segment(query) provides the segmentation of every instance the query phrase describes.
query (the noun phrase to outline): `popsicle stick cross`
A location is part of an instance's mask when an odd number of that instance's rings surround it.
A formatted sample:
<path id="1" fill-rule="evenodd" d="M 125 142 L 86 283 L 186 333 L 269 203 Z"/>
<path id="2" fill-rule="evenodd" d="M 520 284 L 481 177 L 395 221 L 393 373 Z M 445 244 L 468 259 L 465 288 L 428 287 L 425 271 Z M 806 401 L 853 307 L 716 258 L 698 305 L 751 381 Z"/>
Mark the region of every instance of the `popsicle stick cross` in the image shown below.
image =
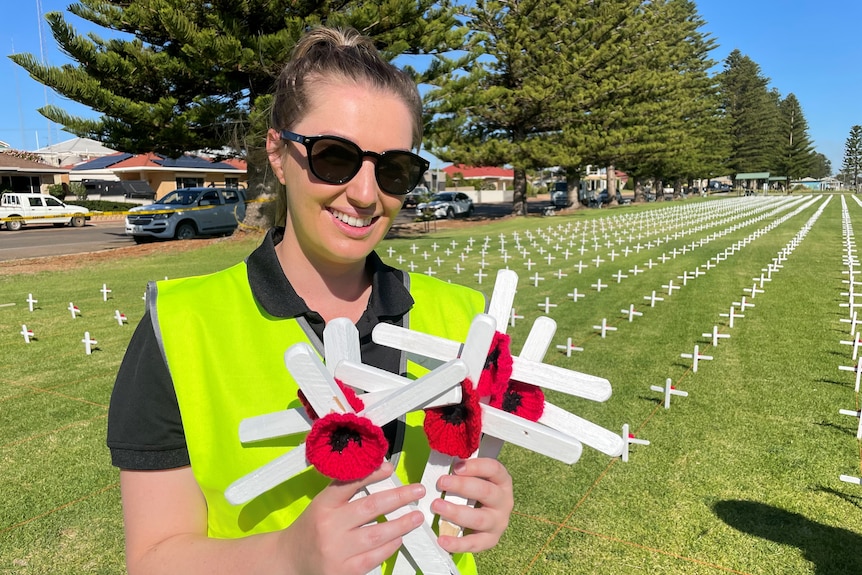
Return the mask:
<path id="1" fill-rule="evenodd" d="M 90 337 L 90 333 L 88 331 L 84 333 L 84 337 L 81 341 L 85 346 L 85 351 L 86 355 L 91 355 L 91 354 L 98 342 Z"/>
<path id="2" fill-rule="evenodd" d="M 675 395 L 684 397 L 688 397 L 688 393 L 684 391 L 678 390 L 673 386 L 671 378 L 667 378 L 664 387 L 654 385 L 650 386 L 651 391 L 662 392 L 664 395 L 664 408 L 669 410 L 670 406 L 671 395 Z"/>
<path id="3" fill-rule="evenodd" d="M 685 353 L 680 354 L 680 357 L 694 360 L 693 361 L 692 371 L 696 373 L 698 369 L 698 365 L 699 361 L 704 360 L 710 360 L 715 359 L 711 356 L 704 355 L 699 353 L 699 346 L 695 344 L 693 353 L 689 354 Z"/>
<path id="4" fill-rule="evenodd" d="M 725 334 L 719 333 L 719 329 L 717 325 L 714 325 L 711 333 L 702 333 L 702 337 L 710 337 L 713 347 L 717 347 L 720 339 L 730 338 L 730 334 Z"/>
<path id="5" fill-rule="evenodd" d="M 32 295 L 32 293 L 29 293 L 26 301 L 27 301 L 30 313 L 34 311 L 34 305 L 39 302 L 37 301 L 39 300 L 34 299 Z"/>
<path id="6" fill-rule="evenodd" d="M 71 313 L 73 319 L 77 318 L 78 314 L 82 314 L 81 313 L 80 309 L 71 302 L 70 302 L 68 308 L 67 306 L 67 310 Z"/>
<path id="7" fill-rule="evenodd" d="M 28 329 L 26 325 L 22 325 L 22 331 L 20 332 L 24 339 L 25 343 L 30 344 L 31 340 L 36 339 L 32 330 Z"/>
<path id="8" fill-rule="evenodd" d="M 568 337 L 565 345 L 557 345 L 556 348 L 564 351 L 567 357 L 571 357 L 572 351 L 583 351 L 583 347 L 575 346 L 572 342 L 572 338 Z"/>

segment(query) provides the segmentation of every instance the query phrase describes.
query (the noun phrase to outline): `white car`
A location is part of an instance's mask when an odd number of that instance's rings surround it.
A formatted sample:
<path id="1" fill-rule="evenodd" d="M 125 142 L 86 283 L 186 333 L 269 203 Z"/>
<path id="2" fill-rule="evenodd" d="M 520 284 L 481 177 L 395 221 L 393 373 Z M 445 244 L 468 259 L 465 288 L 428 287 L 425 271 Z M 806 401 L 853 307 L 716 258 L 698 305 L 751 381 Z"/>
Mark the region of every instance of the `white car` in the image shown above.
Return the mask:
<path id="1" fill-rule="evenodd" d="M 6 229 L 16 231 L 26 224 L 33 224 L 50 223 L 57 227 L 68 225 L 75 227 L 81 227 L 85 225 L 85 221 L 90 219 L 89 209 L 83 207 L 64 203 L 51 195 L 38 193 L 26 193 L 6 192 L 0 198 L 0 219 L 5 222 Z"/>
<path id="2" fill-rule="evenodd" d="M 417 205 L 416 212 L 417 216 L 423 216 L 452 219 L 459 215 L 472 216 L 474 208 L 472 199 L 463 192 L 440 192 L 432 196 L 430 201 L 421 203 Z"/>

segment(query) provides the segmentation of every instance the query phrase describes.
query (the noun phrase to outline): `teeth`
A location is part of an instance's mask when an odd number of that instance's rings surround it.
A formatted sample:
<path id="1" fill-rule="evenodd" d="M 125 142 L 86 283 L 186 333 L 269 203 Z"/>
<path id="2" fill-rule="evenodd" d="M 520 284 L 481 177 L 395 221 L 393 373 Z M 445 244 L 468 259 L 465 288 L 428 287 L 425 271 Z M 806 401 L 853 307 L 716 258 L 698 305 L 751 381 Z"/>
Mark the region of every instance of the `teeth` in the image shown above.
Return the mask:
<path id="1" fill-rule="evenodd" d="M 352 227 L 364 227 L 368 226 L 372 223 L 373 217 L 363 218 L 359 218 L 352 216 L 333 210 L 330 212 L 340 221 L 347 224 Z"/>

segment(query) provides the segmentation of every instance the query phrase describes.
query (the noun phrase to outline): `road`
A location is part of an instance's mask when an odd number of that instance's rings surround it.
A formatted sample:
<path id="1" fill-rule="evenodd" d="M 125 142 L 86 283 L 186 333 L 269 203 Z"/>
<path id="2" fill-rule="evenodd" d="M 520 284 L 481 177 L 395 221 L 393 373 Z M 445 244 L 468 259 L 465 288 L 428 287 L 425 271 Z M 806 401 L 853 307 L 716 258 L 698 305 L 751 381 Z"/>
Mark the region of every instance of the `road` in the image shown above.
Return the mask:
<path id="1" fill-rule="evenodd" d="M 56 228 L 51 225 L 28 225 L 17 231 L 0 230 L 0 261 L 37 257 L 73 254 L 99 251 L 133 245 L 134 241 L 124 233 L 124 221 L 120 219 L 91 220 L 82 228 L 74 228 L 68 227 Z"/>

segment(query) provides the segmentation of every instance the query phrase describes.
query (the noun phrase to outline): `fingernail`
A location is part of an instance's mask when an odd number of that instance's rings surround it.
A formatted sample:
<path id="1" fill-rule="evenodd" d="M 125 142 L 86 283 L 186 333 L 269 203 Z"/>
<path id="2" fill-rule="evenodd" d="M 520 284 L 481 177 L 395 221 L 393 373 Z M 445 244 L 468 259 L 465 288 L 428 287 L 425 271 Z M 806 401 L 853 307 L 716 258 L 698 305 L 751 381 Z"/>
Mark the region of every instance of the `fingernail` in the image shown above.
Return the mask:
<path id="1" fill-rule="evenodd" d="M 458 461 L 453 467 L 452 469 L 454 473 L 458 473 L 464 470 L 467 464 L 463 461 Z"/>
<path id="2" fill-rule="evenodd" d="M 438 482 L 439 490 L 443 491 L 447 490 L 451 484 L 451 480 L 448 475 L 444 475 L 439 478 Z"/>
<path id="3" fill-rule="evenodd" d="M 411 486 L 411 494 L 414 498 L 419 499 L 424 496 L 425 492 L 425 487 L 421 484 L 415 484 Z"/>

